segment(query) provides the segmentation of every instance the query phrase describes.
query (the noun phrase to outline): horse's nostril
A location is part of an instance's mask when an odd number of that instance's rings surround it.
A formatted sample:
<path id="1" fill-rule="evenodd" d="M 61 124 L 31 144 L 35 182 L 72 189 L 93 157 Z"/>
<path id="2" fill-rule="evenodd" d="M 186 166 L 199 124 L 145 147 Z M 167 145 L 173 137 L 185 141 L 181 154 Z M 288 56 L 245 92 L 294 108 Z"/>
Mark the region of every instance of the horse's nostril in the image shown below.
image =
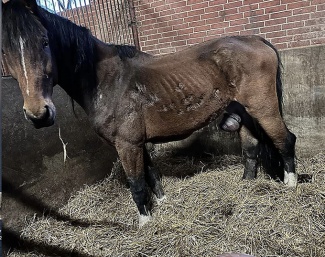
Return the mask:
<path id="1" fill-rule="evenodd" d="M 43 114 L 43 119 L 47 119 L 50 118 L 51 114 L 51 112 L 49 106 L 46 105 L 45 107 L 46 111 L 44 115 Z"/>

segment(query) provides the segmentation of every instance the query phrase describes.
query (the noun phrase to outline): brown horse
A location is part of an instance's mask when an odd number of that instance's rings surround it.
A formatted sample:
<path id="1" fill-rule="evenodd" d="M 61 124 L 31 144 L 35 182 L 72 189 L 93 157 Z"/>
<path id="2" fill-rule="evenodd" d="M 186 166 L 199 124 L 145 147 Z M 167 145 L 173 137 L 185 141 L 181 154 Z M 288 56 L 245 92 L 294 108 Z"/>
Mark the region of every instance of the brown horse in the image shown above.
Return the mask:
<path id="1" fill-rule="evenodd" d="M 131 193 L 140 213 L 140 225 L 149 218 L 147 184 L 159 200 L 165 197 L 158 174 L 153 168 L 145 146 L 146 142 L 163 142 L 181 139 L 207 124 L 222 113 L 231 102 L 229 110 L 241 119 L 240 135 L 245 159 L 244 178 L 253 178 L 256 176 L 259 135 L 253 132 L 251 124 L 258 125 L 282 156 L 284 167 L 284 183 L 294 187 L 297 181 L 294 162 L 295 148 L 295 136 L 286 128 L 281 113 L 281 95 L 280 60 L 276 50 L 269 42 L 258 36 L 226 37 L 205 42 L 176 53 L 157 57 L 146 54 L 132 47 L 106 44 L 94 38 L 86 28 L 80 27 L 63 18 L 39 8 L 34 0 L 12 0 L 3 5 L 3 50 L 12 76 L 18 80 L 24 100 L 24 112 L 28 120 L 32 121 L 36 128 L 51 126 L 54 122 L 56 112 L 51 98 L 53 86 L 58 84 L 85 110 L 97 133 L 116 148 L 129 181 Z"/>

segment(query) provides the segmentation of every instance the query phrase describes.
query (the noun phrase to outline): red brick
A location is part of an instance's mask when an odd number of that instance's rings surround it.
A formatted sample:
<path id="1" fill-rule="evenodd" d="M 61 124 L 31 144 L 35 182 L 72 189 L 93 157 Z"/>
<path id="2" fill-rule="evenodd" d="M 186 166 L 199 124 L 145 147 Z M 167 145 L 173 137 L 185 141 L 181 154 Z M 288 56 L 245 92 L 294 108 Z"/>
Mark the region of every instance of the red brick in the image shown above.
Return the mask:
<path id="1" fill-rule="evenodd" d="M 211 26 L 209 23 L 208 25 L 196 26 L 194 26 L 194 32 L 206 31 L 210 30 Z"/>
<path id="2" fill-rule="evenodd" d="M 192 10 L 196 10 L 201 9 L 208 8 L 209 4 L 208 5 L 208 1 L 205 1 L 201 3 L 198 3 L 194 5 L 191 6 Z"/>
<path id="3" fill-rule="evenodd" d="M 299 2 L 288 3 L 287 7 L 289 8 L 287 9 L 291 9 L 304 8 L 311 5 L 311 2 L 309 1 L 297 1 Z"/>
<path id="4" fill-rule="evenodd" d="M 305 14 L 295 15 L 287 18 L 288 23 L 289 22 L 300 21 L 305 20 L 309 20 L 310 18 L 310 14 L 309 13 Z"/>
<path id="5" fill-rule="evenodd" d="M 280 19 L 276 19 L 266 20 L 265 22 L 265 26 L 269 26 L 283 24 L 287 23 L 287 18 L 278 18 Z"/>
<path id="6" fill-rule="evenodd" d="M 197 38 L 202 38 L 206 36 L 207 34 L 207 32 L 205 31 L 202 31 L 198 32 L 190 34 L 190 37 Z"/>
<path id="7" fill-rule="evenodd" d="M 224 28 L 229 27 L 229 23 L 228 21 L 224 21 L 222 22 L 212 23 L 211 25 L 211 29 L 213 29 Z"/>
<path id="8" fill-rule="evenodd" d="M 173 30 L 174 31 L 170 31 L 162 33 L 162 37 L 167 37 L 165 38 L 173 37 L 178 35 L 178 32 Z"/>
<path id="9" fill-rule="evenodd" d="M 240 1 L 237 1 L 233 2 L 225 4 L 224 5 L 225 10 L 227 10 L 233 8 L 242 6 L 242 2 Z"/>
<path id="10" fill-rule="evenodd" d="M 275 25 L 273 26 L 263 27 L 261 28 L 261 32 L 264 33 L 275 31 L 277 31 L 281 30 L 281 25 Z"/>
<path id="11" fill-rule="evenodd" d="M 268 7 L 264 9 L 265 13 L 269 14 L 273 13 L 277 13 L 282 12 L 288 9 L 286 7 L 285 5 L 281 5 L 279 6 L 274 6 Z"/>
<path id="12" fill-rule="evenodd" d="M 250 21 L 258 22 L 259 21 L 263 21 L 263 22 L 267 20 L 269 20 L 269 14 L 263 14 L 265 15 L 252 16 L 248 17 Z"/>
<path id="13" fill-rule="evenodd" d="M 216 13 L 220 11 L 224 10 L 224 6 L 222 5 L 217 5 L 213 6 L 210 6 L 204 9 L 205 14 L 210 13 Z"/>
<path id="14" fill-rule="evenodd" d="M 239 19 L 230 21 L 230 26 L 233 26 L 247 24 L 248 22 L 248 18 L 242 18 L 244 19 Z"/>
<path id="15" fill-rule="evenodd" d="M 294 21 L 296 22 L 287 23 L 282 25 L 282 28 L 285 30 L 296 28 L 305 26 L 304 25 L 304 22 L 302 21 Z"/>
<path id="16" fill-rule="evenodd" d="M 172 43 L 173 46 L 185 46 L 186 44 L 186 40 L 174 40 Z"/>
<path id="17" fill-rule="evenodd" d="M 196 10 L 189 11 L 188 14 L 189 17 L 195 16 L 199 16 L 205 13 L 204 9 L 194 9 Z"/>
<path id="18" fill-rule="evenodd" d="M 281 7 L 280 2 L 280 0 L 271 0 L 273 1 L 261 2 L 259 4 L 259 8 L 261 8 L 261 9 L 270 7 L 279 8 Z"/>
<path id="19" fill-rule="evenodd" d="M 242 31 L 240 31 L 240 35 L 263 35 L 260 33 L 260 29 L 259 28 L 255 28 L 253 29 L 246 29 Z"/>
<path id="20" fill-rule="evenodd" d="M 209 6 L 219 5 L 223 5 L 227 3 L 227 0 L 216 0 L 218 1 L 214 0 L 216 1 L 209 1 Z"/>
<path id="21" fill-rule="evenodd" d="M 318 4 L 317 7 L 317 11 L 324 11 L 325 9 L 325 4 L 324 3 L 322 4 Z"/>
<path id="22" fill-rule="evenodd" d="M 273 31 L 275 32 L 266 33 L 266 37 L 271 38 L 275 38 L 279 37 L 284 38 L 282 37 L 286 36 L 286 31 Z"/>
<path id="23" fill-rule="evenodd" d="M 309 46 L 311 42 L 310 40 L 307 40 L 303 41 L 293 41 L 288 43 L 289 47 L 294 47 L 292 48 L 296 47 Z"/>
<path id="24" fill-rule="evenodd" d="M 191 45 L 203 42 L 204 40 L 204 39 L 202 36 L 201 38 L 195 37 L 196 38 L 191 38 L 187 40 L 187 45 Z"/>
<path id="25" fill-rule="evenodd" d="M 289 10 L 285 11 L 273 13 L 270 14 L 270 18 L 273 19 L 284 17 L 287 17 L 292 15 L 292 10 Z"/>
<path id="26" fill-rule="evenodd" d="M 184 17 L 184 22 L 189 22 L 200 21 L 201 20 L 201 16 L 189 16 L 185 18 Z"/>
<path id="27" fill-rule="evenodd" d="M 171 1 L 170 6 L 172 9 L 179 7 L 183 7 L 187 5 L 186 1 L 175 1 L 177 2 Z"/>
<path id="28" fill-rule="evenodd" d="M 325 37 L 323 38 L 319 38 L 313 39 L 311 40 L 311 44 L 315 45 L 324 44 L 325 44 Z"/>
<path id="29" fill-rule="evenodd" d="M 252 22 L 244 25 L 245 29 L 260 28 L 264 28 L 265 26 L 265 22 L 261 21 L 262 22 Z"/>
<path id="30" fill-rule="evenodd" d="M 303 28 L 299 28 L 288 30 L 287 31 L 287 35 L 297 35 L 310 32 L 310 27 L 301 27 Z"/>
<path id="31" fill-rule="evenodd" d="M 244 17 L 243 13 L 235 13 L 237 14 L 227 15 L 226 14 L 226 19 L 227 21 L 240 19 L 243 18 L 244 18 Z"/>
<path id="32" fill-rule="evenodd" d="M 238 32 L 238 34 L 240 30 L 241 31 L 245 29 L 244 26 L 245 25 L 238 25 L 236 26 L 225 28 L 225 33 L 234 32 Z"/>
<path id="33" fill-rule="evenodd" d="M 301 14 L 306 13 L 311 13 L 316 11 L 316 6 L 309 6 L 309 7 L 294 9 L 293 11 L 293 15 Z"/>
<path id="34" fill-rule="evenodd" d="M 176 24 L 172 26 L 172 29 L 175 30 L 180 30 L 188 28 L 188 24 L 183 22 L 182 23 Z"/>
<path id="35" fill-rule="evenodd" d="M 252 10 L 245 12 L 244 13 L 244 17 L 256 17 L 263 16 L 264 14 L 264 9 L 259 9 L 261 10 Z M 269 15 L 266 16 L 269 17 Z"/>
<path id="36" fill-rule="evenodd" d="M 188 29 L 183 29 L 179 31 L 178 30 L 178 35 L 190 34 L 194 32 L 194 28 L 186 28 Z"/>

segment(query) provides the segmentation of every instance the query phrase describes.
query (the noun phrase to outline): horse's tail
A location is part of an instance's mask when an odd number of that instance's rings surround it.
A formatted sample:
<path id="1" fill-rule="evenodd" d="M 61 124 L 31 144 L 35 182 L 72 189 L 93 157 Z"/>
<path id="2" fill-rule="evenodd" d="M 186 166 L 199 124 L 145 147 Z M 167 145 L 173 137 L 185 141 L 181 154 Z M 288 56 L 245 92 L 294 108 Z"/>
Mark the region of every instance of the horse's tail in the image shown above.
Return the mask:
<path id="1" fill-rule="evenodd" d="M 276 79 L 276 88 L 278 100 L 279 106 L 279 110 L 282 117 L 283 115 L 283 107 L 282 109 L 283 101 L 282 82 L 282 67 L 283 67 L 280 56 L 278 51 L 270 42 L 263 38 L 262 37 L 263 42 L 268 46 L 273 49 L 273 50 L 276 54 L 278 61 Z"/>

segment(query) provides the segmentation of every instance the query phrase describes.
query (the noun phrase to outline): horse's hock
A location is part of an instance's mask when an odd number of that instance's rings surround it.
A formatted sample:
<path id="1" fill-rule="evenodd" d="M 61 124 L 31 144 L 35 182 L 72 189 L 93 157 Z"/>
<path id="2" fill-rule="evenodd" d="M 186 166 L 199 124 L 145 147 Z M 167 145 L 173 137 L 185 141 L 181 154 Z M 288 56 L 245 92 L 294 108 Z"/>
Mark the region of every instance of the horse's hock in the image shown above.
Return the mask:
<path id="1" fill-rule="evenodd" d="M 66 202 L 72 193 L 79 189 L 85 184 L 91 184 L 105 177 L 109 172 L 116 157 L 116 153 L 97 137 L 88 124 L 87 118 L 77 106 L 77 118 L 73 113 L 72 106 L 70 100 L 59 88 L 55 89 L 53 98 L 58 110 L 57 124 L 53 127 L 37 130 L 23 118 L 21 93 L 16 82 L 9 78 L 3 78 L 2 83 L 3 167 L 3 206 L 4 233 L 9 232 L 11 236 L 19 235 L 19 231 L 24 224 L 26 218 L 32 217 L 34 213 L 42 214 L 44 210 L 55 210 Z M 312 47 L 282 51 L 281 55 L 284 66 L 284 107 L 285 119 L 289 128 L 297 135 L 297 157 L 309 157 L 324 150 L 325 136 L 325 71 L 325 46 Z M 184 151 L 189 148 L 212 153 L 240 153 L 239 142 L 236 136 L 225 132 L 217 131 L 216 125 L 212 124 L 198 132 L 186 140 L 162 145 L 159 147 Z M 67 160 L 64 164 L 64 144 L 66 144 Z"/>

